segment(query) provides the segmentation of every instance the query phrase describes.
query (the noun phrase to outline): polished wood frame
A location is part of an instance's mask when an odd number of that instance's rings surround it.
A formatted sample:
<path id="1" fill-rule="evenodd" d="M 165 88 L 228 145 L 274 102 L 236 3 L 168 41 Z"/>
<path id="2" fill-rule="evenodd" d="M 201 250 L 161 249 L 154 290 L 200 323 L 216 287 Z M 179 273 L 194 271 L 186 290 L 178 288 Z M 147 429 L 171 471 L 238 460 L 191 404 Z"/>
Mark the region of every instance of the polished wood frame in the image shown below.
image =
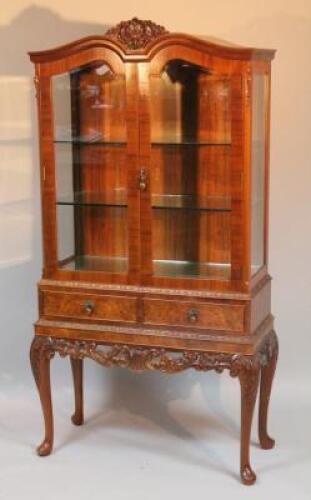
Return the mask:
<path id="1" fill-rule="evenodd" d="M 38 451 L 40 455 L 50 454 L 53 444 L 53 423 L 50 387 L 49 362 L 56 352 L 63 356 L 70 355 L 75 389 L 75 411 L 72 423 L 83 424 L 82 361 L 86 356 L 106 366 L 118 365 L 135 369 L 154 369 L 172 373 L 188 368 L 222 371 L 227 368 L 231 375 L 239 377 L 241 388 L 241 479 L 246 484 L 253 484 L 256 477 L 249 464 L 250 429 L 259 380 L 261 377 L 259 432 L 261 446 L 266 449 L 272 447 L 274 443 L 267 433 L 267 412 L 278 349 L 270 307 L 270 279 L 267 268 L 269 141 L 269 98 L 266 103 L 265 182 L 265 263 L 255 275 L 251 275 L 251 153 L 252 83 L 254 74 L 265 74 L 270 79 L 270 65 L 275 51 L 231 46 L 180 34 L 172 34 L 151 22 L 135 19 L 118 25 L 103 36 L 89 37 L 56 49 L 29 54 L 35 64 L 40 144 L 44 274 L 39 284 L 39 319 L 35 325 L 35 337 L 31 350 L 31 363 L 41 400 L 45 421 L 46 436 Z M 173 58 L 186 60 L 230 78 L 234 102 L 232 119 L 235 123 L 232 145 L 232 191 L 240 202 L 234 204 L 232 218 L 233 273 L 230 280 L 155 277 L 152 273 L 152 245 L 150 188 L 139 190 L 138 182 L 141 165 L 146 169 L 146 180 L 150 178 L 150 96 L 148 84 L 150 75 L 159 75 L 167 62 Z M 58 268 L 57 255 L 55 195 L 55 161 L 53 143 L 53 114 L 51 96 L 51 77 L 99 61 L 106 63 L 115 74 L 124 76 L 126 83 L 127 165 L 128 179 L 129 271 L 124 274 L 66 270 Z M 97 313 L 93 316 L 80 306 L 86 299 L 96 303 Z M 188 313 L 194 309 L 200 313 L 200 320 L 194 324 Z M 102 349 L 108 345 L 108 352 Z"/>

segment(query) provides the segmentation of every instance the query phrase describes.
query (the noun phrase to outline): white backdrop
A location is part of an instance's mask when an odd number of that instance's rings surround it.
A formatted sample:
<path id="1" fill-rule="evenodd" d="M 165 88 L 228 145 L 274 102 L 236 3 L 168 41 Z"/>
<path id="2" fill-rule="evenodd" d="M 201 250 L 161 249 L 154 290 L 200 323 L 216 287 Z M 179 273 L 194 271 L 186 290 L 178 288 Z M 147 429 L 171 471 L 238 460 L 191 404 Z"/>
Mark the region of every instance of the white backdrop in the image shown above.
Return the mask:
<path id="1" fill-rule="evenodd" d="M 311 272 L 308 264 L 311 252 L 310 164 L 311 66 L 311 5 L 309 0 L 258 2 L 254 0 L 190 2 L 173 0 L 169 3 L 162 0 L 150 5 L 140 0 L 129 2 L 116 1 L 108 8 L 99 0 L 84 2 L 45 0 L 33 4 L 27 0 L 11 0 L 0 12 L 0 387 L 0 498 L 20 498 L 19 484 L 11 480 L 17 468 L 29 478 L 26 494 L 35 498 L 39 487 L 35 480 L 38 469 L 44 481 L 52 469 L 57 479 L 51 483 L 50 498 L 61 492 L 64 479 L 59 469 L 64 464 L 69 484 L 75 475 L 69 466 L 81 467 L 81 475 L 89 456 L 100 457 L 105 467 L 113 467 L 106 478 L 114 494 L 109 498 L 144 498 L 144 489 L 137 486 L 141 479 L 151 499 L 154 493 L 157 475 L 161 473 L 162 496 L 169 496 L 170 489 L 181 498 L 197 490 L 188 483 L 200 484 L 206 495 L 208 487 L 230 487 L 237 495 L 246 494 L 231 476 L 237 472 L 239 387 L 225 375 L 185 373 L 176 377 L 165 377 L 159 374 L 134 375 L 116 369 L 109 371 L 88 363 L 86 376 L 87 396 L 86 415 L 91 421 L 82 429 L 71 429 L 68 416 L 72 405 L 71 382 L 68 361 L 53 360 L 53 383 L 58 424 L 56 437 L 59 448 L 50 461 L 50 469 L 34 455 L 33 448 L 41 435 L 42 428 L 39 404 L 30 373 L 28 355 L 32 334 L 32 324 L 37 315 L 36 283 L 41 271 L 41 232 L 36 111 L 32 80 L 33 69 L 25 52 L 54 46 L 91 34 L 104 32 L 106 26 L 135 15 L 164 24 L 169 30 L 214 36 L 243 44 L 275 48 L 279 51 L 273 64 L 271 145 L 270 262 L 270 271 L 273 277 L 273 312 L 276 317 L 276 329 L 280 339 L 280 360 L 272 399 L 271 426 L 280 446 L 275 451 L 263 452 L 255 448 L 254 456 L 260 465 L 260 485 L 253 489 L 254 498 L 260 498 L 273 479 L 279 489 L 286 479 L 289 486 L 283 490 L 289 494 L 299 487 L 300 499 L 310 498 L 310 483 L 306 473 L 311 447 L 311 437 L 306 418 L 310 414 L 311 370 L 308 351 L 311 332 Z M 129 484 L 118 483 L 114 475 L 119 461 Z M 75 482 L 82 498 L 87 489 L 83 480 Z M 102 478 L 102 472 L 95 467 L 92 475 Z M 76 491 L 72 485 L 66 498 L 72 498 Z M 89 485 L 95 499 L 98 491 Z M 204 487 L 203 477 L 209 479 Z"/>

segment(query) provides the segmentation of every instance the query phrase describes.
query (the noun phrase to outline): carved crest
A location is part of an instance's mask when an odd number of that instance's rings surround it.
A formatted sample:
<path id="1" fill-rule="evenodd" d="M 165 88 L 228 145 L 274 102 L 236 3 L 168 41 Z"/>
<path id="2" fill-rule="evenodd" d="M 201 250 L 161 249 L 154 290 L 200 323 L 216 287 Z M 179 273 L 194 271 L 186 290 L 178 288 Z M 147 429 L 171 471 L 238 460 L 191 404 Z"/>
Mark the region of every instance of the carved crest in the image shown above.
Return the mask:
<path id="1" fill-rule="evenodd" d="M 163 35 L 169 32 L 163 27 L 154 23 L 149 20 L 141 20 L 135 17 L 132 20 L 121 22 L 117 25 L 106 32 L 106 36 L 118 41 L 128 49 L 135 50 L 144 48 L 148 43 L 162 35 Z"/>

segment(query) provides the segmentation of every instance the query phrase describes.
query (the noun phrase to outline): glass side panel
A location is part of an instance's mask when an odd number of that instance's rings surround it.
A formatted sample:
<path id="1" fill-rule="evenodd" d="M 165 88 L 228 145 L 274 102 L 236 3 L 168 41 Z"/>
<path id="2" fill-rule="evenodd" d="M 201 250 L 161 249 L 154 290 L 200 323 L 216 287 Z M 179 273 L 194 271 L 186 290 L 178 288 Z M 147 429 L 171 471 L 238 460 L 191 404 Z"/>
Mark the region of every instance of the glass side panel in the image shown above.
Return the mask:
<path id="1" fill-rule="evenodd" d="M 59 267 L 68 269 L 91 270 L 122 273 L 127 272 L 128 262 L 128 247 L 126 169 L 127 152 L 125 114 L 125 78 L 115 76 L 105 64 L 83 67 L 70 73 L 61 74 L 52 78 L 52 89 L 54 124 L 54 149 L 56 169 L 57 238 Z"/>
<path id="2" fill-rule="evenodd" d="M 154 76 L 150 77 L 151 103 L 151 189 L 153 256 L 153 275 L 176 277 L 193 277 L 221 279 L 230 279 L 231 273 L 231 178 L 230 171 L 231 149 L 231 93 L 230 80 L 223 77 L 210 74 L 207 70 L 181 60 L 172 60 L 167 64 L 159 77 Z"/>
<path id="3" fill-rule="evenodd" d="M 267 76 L 262 74 L 255 74 L 253 78 L 252 97 L 252 184 L 251 188 L 252 192 L 251 198 L 252 202 L 251 235 L 251 272 L 253 276 L 264 264 L 265 228 L 265 149 L 266 122 L 265 117 L 266 112 L 267 80 Z"/>

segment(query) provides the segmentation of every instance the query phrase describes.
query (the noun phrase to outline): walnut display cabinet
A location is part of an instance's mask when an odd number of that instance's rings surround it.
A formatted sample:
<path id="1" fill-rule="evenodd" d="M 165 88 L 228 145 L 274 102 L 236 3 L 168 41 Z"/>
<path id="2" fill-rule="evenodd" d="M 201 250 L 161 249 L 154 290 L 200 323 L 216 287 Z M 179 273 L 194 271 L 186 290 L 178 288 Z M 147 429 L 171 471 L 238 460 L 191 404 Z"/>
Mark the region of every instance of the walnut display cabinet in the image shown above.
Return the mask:
<path id="1" fill-rule="evenodd" d="M 185 369 L 227 371 L 241 382 L 241 444 L 240 471 L 243 484 L 253 484 L 256 478 L 249 461 L 250 434 L 253 412 L 260 380 L 259 441 L 263 449 L 273 448 L 274 442 L 267 434 L 267 412 L 278 349 L 270 307 L 270 279 L 267 269 L 270 65 L 275 51 L 241 47 L 186 35 L 169 33 L 161 26 L 135 18 L 108 30 L 105 35 L 89 37 L 52 50 L 30 53 L 30 59 L 34 61 L 39 120 L 44 266 L 39 288 L 39 316 L 31 349 L 31 364 L 41 400 L 45 423 L 45 439 L 38 449 L 39 455 L 49 455 L 53 445 L 53 420 L 50 386 L 50 361 L 56 353 L 71 358 L 75 396 L 74 424 L 83 424 L 83 358 L 90 358 L 104 365 L 176 373 Z"/>

